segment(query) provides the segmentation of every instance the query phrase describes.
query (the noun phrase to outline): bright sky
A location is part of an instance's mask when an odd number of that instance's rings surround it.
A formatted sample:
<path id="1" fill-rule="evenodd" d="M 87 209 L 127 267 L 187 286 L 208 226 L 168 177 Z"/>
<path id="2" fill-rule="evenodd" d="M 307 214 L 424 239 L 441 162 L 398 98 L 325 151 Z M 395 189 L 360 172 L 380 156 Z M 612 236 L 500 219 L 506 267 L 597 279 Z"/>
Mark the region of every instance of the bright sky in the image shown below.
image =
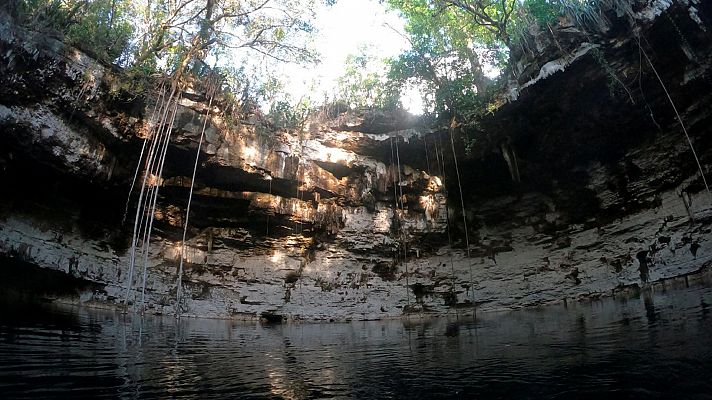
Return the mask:
<path id="1" fill-rule="evenodd" d="M 321 61 L 319 65 L 306 68 L 291 64 L 284 67 L 286 90 L 296 101 L 304 95 L 311 95 L 314 101 L 318 101 L 315 96 L 322 97 L 326 94 L 332 94 L 338 77 L 343 74 L 343 66 L 348 55 L 358 53 L 359 47 L 369 45 L 380 58 L 395 57 L 409 46 L 408 42 L 391 28 L 403 31 L 404 22 L 396 12 L 386 12 L 386 8 L 376 0 L 340 0 L 333 6 L 321 6 L 316 12 L 316 26 L 319 32 L 314 46 L 321 55 Z M 420 113 L 422 109 L 422 102 L 418 93 L 411 92 L 403 96 L 404 107 L 414 113 Z"/>

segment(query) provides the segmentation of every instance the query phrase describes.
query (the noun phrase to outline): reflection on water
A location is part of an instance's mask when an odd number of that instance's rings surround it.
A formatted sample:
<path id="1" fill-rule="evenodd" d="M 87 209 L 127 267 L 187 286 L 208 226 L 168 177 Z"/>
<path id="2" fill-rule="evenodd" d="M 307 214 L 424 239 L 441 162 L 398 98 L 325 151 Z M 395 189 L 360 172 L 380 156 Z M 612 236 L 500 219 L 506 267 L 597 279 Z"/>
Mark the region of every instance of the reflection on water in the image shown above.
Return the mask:
<path id="1" fill-rule="evenodd" d="M 70 311 L 4 308 L 0 320 L 0 391 L 4 398 L 30 397 L 187 398 L 221 397 L 302 399 L 307 398 L 598 398 L 602 395 L 629 398 L 685 398 L 712 399 L 712 289 L 706 286 L 656 293 L 644 292 L 639 298 L 622 301 L 610 300 L 494 315 L 482 315 L 476 320 L 393 321 L 340 324 L 310 324 L 266 325 L 209 320 L 142 318 L 88 310 Z"/>

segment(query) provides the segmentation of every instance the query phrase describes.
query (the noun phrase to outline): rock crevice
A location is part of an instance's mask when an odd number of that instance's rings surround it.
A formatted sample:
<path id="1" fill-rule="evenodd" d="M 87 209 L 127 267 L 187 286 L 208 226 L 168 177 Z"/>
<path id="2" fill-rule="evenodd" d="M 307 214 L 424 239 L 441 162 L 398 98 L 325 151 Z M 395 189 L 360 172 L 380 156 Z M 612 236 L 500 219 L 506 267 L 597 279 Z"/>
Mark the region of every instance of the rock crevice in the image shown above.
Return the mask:
<path id="1" fill-rule="evenodd" d="M 155 217 L 155 233 L 148 260 L 147 312 L 173 314 L 183 221 L 194 159 L 205 116 L 210 115 L 195 180 L 185 263 L 184 315 L 245 318 L 276 315 L 299 319 L 368 319 L 401 316 L 404 312 L 457 313 L 476 304 L 479 310 L 508 309 L 613 293 L 618 288 L 646 285 L 706 268 L 712 259 L 712 208 L 695 163 L 656 72 L 674 100 L 705 169 L 712 160 L 710 60 L 712 56 L 710 5 L 657 1 L 631 14 L 606 13 L 606 26 L 585 36 L 580 28 L 564 21 L 548 38 L 540 37 L 513 63 L 517 78 L 510 86 L 509 99 L 483 120 L 478 130 L 457 129 L 455 138 L 466 210 L 461 209 L 447 130 L 425 128 L 417 118 L 400 113 L 374 110 L 334 112 L 325 120 L 312 120 L 302 132 L 260 128 L 253 115 L 237 121 L 209 108 L 201 95 L 184 96 L 178 110 L 167 155 Z M 63 273 L 90 283 L 75 300 L 118 305 L 125 296 L 130 227 L 124 220 L 127 197 L 154 102 L 131 97 L 120 87 L 121 72 L 100 64 L 80 52 L 16 26 L 4 14 L 0 18 L 0 176 L 10 190 L 0 201 L 0 255 L 24 262 Z M 135 281 L 129 294 L 129 308 L 137 311 L 140 294 Z M 135 213 L 135 195 L 128 200 L 128 215 Z M 650 53 L 655 72 L 640 55 Z M 471 245 L 466 250 L 463 214 Z M 668 40 L 681 31 L 686 40 Z"/>

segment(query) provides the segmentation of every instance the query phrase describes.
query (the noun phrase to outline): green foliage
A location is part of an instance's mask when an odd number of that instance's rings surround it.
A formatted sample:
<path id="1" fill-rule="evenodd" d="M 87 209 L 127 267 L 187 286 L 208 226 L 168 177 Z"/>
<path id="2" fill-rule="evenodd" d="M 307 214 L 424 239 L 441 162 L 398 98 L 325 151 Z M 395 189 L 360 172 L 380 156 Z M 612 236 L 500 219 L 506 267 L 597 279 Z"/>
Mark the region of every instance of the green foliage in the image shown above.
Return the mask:
<path id="1" fill-rule="evenodd" d="M 316 55 L 305 46 L 314 31 L 311 22 L 314 16 L 313 7 L 317 0 L 153 0 L 140 10 L 137 19 L 142 30 L 136 51 L 135 62 L 142 63 L 152 58 L 162 61 L 168 58 L 170 62 L 166 64 L 168 70 L 189 65 L 194 72 L 199 72 L 204 66 L 206 60 L 212 57 L 216 60 L 225 57 L 258 56 L 281 62 L 294 62 L 307 63 L 316 60 Z M 175 59 L 182 60 L 176 66 Z"/>
<path id="2" fill-rule="evenodd" d="M 465 20 L 470 27 L 471 32 L 476 33 L 474 37 L 480 39 L 484 42 L 497 42 L 509 47 L 510 45 L 511 29 L 521 9 L 521 1 L 517 0 L 431 0 L 438 12 L 447 12 L 456 16 L 456 18 Z"/>
<path id="3" fill-rule="evenodd" d="M 604 7 L 610 7 L 627 14 L 630 7 L 630 0 L 523 0 L 521 3 L 522 10 L 520 20 L 524 19 L 528 22 L 534 21 L 540 25 L 550 24 L 554 22 L 559 18 L 564 17 L 571 19 L 578 26 L 587 29 L 595 29 L 605 25 L 605 18 L 601 10 Z"/>
<path id="4" fill-rule="evenodd" d="M 124 67 L 124 73 L 111 78 L 109 93 L 113 101 L 131 101 L 154 91 L 162 77 L 170 77 L 175 82 L 190 83 L 195 88 L 207 77 L 219 76 L 222 93 L 220 101 L 227 122 L 255 121 L 258 134 L 267 135 L 275 129 L 302 130 L 310 110 L 309 99 L 294 101 L 281 95 L 283 84 L 277 77 L 278 65 L 285 62 L 313 63 L 317 56 L 308 46 L 314 32 L 311 24 L 316 3 L 332 4 L 337 0 L 15 0 L 10 12 L 18 21 L 31 29 L 55 36 L 103 61 L 116 63 Z M 258 109 L 266 104 L 271 104 L 269 111 L 265 116 Z"/>
<path id="5" fill-rule="evenodd" d="M 590 51 L 593 57 L 605 73 L 607 78 L 607 87 L 611 98 L 616 98 L 617 94 L 624 93 L 628 94 L 632 103 L 635 104 L 628 89 L 618 76 L 613 68 L 606 59 L 602 51 L 598 48 L 594 48 Z"/>
<path id="6" fill-rule="evenodd" d="M 83 50 L 101 60 L 107 62 L 113 62 L 126 50 L 133 33 L 133 27 L 131 23 L 130 0 L 114 0 L 70 1 L 52 0 L 48 1 L 36 0 L 22 0 L 19 5 L 18 17 L 27 25 L 34 29 L 54 32 L 63 37 L 66 42 Z"/>
<path id="7" fill-rule="evenodd" d="M 561 5 L 561 0 L 524 0 L 522 3 L 523 8 L 526 15 L 532 18 L 539 23 L 543 25 L 549 23 L 549 24 L 555 22 L 562 14 Z"/>
<path id="8" fill-rule="evenodd" d="M 236 65 L 240 67 L 223 67 L 221 72 L 230 83 L 227 88 L 235 91 L 234 96 L 243 113 L 253 108 L 247 104 L 271 103 L 281 88 L 275 81 L 273 72 L 265 71 L 265 66 L 286 62 L 309 63 L 316 61 L 316 54 L 307 46 L 314 32 L 311 22 L 314 16 L 314 5 L 323 1 L 331 4 L 336 0 L 12 0 L 10 12 L 18 21 L 31 29 L 56 36 L 105 62 L 118 64 L 128 70 L 130 84 L 121 84 L 122 88 L 134 87 L 138 90 L 144 87 L 144 78 L 160 75 L 170 75 L 182 81 L 188 74 L 198 78 L 205 77 L 220 66 Z"/>
<path id="9" fill-rule="evenodd" d="M 485 74 L 486 69 L 503 70 L 508 59 L 511 32 L 519 15 L 520 3 L 514 0 L 494 1 L 488 0 L 388 0 L 389 7 L 399 11 L 406 20 L 406 33 L 412 47 L 391 62 L 388 77 L 391 82 L 401 86 L 413 85 L 420 88 L 428 108 L 437 114 L 455 113 L 461 116 L 479 113 L 485 109 L 492 82 Z"/>
<path id="10" fill-rule="evenodd" d="M 416 85 L 421 89 L 429 109 L 435 113 L 467 119 L 488 112 L 488 98 L 497 80 L 487 79 L 484 73 L 486 69 L 503 71 L 508 63 L 511 48 L 528 48 L 526 35 L 534 25 L 539 25 L 539 31 L 546 30 L 560 18 L 566 18 L 581 27 L 584 32 L 604 27 L 607 21 L 602 9 L 614 9 L 618 15 L 632 15 L 631 4 L 640 0 L 403 0 L 385 0 L 390 7 L 400 12 L 406 21 L 406 35 L 412 47 L 391 62 L 388 76 L 390 84 L 399 86 Z M 614 76 L 605 62 L 600 63 L 609 76 Z M 620 86 L 620 80 L 612 78 L 611 89 Z"/>
<path id="11" fill-rule="evenodd" d="M 399 93 L 390 85 L 386 85 L 386 60 L 381 59 L 374 55 L 373 49 L 364 46 L 360 48 L 360 53 L 349 55 L 346 60 L 343 73 L 337 80 L 337 91 L 336 100 L 344 102 L 352 108 L 365 107 L 395 108 L 399 106 Z"/>
<path id="12" fill-rule="evenodd" d="M 12 5 L 11 11 L 14 17 L 32 29 L 40 31 L 53 31 L 57 34 L 61 34 L 61 28 L 67 25 L 69 21 L 68 14 L 60 0 L 20 0 L 16 3 L 10 2 Z"/>
<path id="13" fill-rule="evenodd" d="M 285 129 L 301 131 L 306 121 L 310 111 L 310 103 L 308 99 L 301 99 L 293 105 L 287 100 L 279 100 L 272 103 L 270 110 L 267 116 L 273 127 L 279 129 Z"/>
<path id="14" fill-rule="evenodd" d="M 133 27 L 130 22 L 130 2 L 126 0 L 95 0 L 88 3 L 81 14 L 76 17 L 76 23 L 70 25 L 67 30 L 67 41 L 71 44 L 96 55 L 100 59 L 107 62 L 111 62 L 117 59 L 127 47 L 133 32 Z"/>
<path id="15" fill-rule="evenodd" d="M 134 100 L 143 96 L 154 88 L 154 81 L 144 70 L 131 68 L 124 71 L 124 73 L 109 77 L 109 95 L 111 100 L 116 101 L 125 101 L 129 102 Z"/>
<path id="16" fill-rule="evenodd" d="M 404 87 L 410 84 L 419 87 L 425 101 L 429 103 L 429 109 L 437 114 L 454 109 L 462 111 L 470 109 L 478 99 L 478 94 L 473 76 L 469 71 L 467 62 L 458 57 L 444 58 L 436 60 L 423 60 L 420 54 L 411 51 L 403 54 L 397 59 L 392 61 L 388 78 Z"/>
<path id="17" fill-rule="evenodd" d="M 338 86 L 339 98 L 347 102 L 353 107 L 365 106 L 372 105 L 376 96 L 376 92 L 379 88 L 381 83 L 380 74 L 370 68 L 373 60 L 363 51 L 358 55 L 348 55 L 344 68 L 344 74 L 338 78 Z"/>

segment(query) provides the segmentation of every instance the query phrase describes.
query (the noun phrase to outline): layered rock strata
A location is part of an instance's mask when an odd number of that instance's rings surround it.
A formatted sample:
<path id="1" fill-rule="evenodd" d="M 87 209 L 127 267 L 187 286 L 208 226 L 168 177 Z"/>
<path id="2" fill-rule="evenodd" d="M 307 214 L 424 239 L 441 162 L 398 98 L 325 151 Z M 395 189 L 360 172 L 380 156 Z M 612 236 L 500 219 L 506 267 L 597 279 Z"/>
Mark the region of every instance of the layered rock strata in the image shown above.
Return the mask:
<path id="1" fill-rule="evenodd" d="M 564 21 L 548 33 L 530 32 L 513 67 L 506 100 L 477 127 L 458 127 L 453 139 L 462 182 L 458 186 L 448 128 L 429 127 L 405 113 L 377 111 L 339 113 L 326 109 L 300 130 L 278 130 L 256 115 L 228 114 L 222 102 L 210 109 L 199 90 L 185 92 L 177 113 L 160 188 L 148 265 L 145 306 L 147 313 L 174 313 L 177 271 L 192 167 L 205 115 L 210 115 L 197 171 L 187 242 L 183 315 L 247 318 L 278 315 L 296 319 L 373 319 L 413 313 L 469 313 L 473 310 L 500 310 L 610 294 L 620 288 L 639 286 L 708 268 L 712 259 L 712 203 L 671 102 L 678 112 L 706 173 L 712 159 L 710 79 L 712 12 L 710 5 L 691 1 L 655 1 L 643 6 L 606 8 L 595 28 Z M 127 293 L 128 251 L 137 196 L 128 194 L 144 139 L 148 136 L 155 100 L 136 98 L 121 71 L 101 64 L 53 39 L 23 30 L 6 16 L 0 17 L 0 174 L 7 190 L 0 202 L 0 252 L 6 257 L 65 273 L 90 283 L 76 290 L 79 302 L 122 306 L 128 292 L 128 309 L 140 310 L 141 262 Z"/>

